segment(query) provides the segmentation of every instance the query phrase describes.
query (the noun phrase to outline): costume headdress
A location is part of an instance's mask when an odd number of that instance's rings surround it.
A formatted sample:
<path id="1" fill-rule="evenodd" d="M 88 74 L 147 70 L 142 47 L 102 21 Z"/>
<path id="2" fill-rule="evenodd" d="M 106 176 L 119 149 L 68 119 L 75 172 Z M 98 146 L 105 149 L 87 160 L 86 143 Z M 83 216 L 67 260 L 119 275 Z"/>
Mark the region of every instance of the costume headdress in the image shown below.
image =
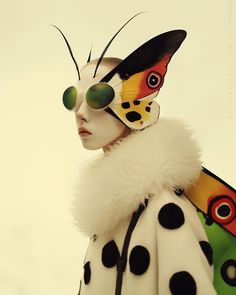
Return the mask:
<path id="1" fill-rule="evenodd" d="M 158 119 L 160 110 L 158 103 L 153 100 L 157 95 L 164 82 L 164 78 L 167 71 L 167 67 L 170 60 L 185 38 L 187 33 L 183 30 L 173 30 L 157 36 L 151 39 L 138 48 L 111 70 L 101 79 L 83 91 L 83 95 L 78 96 L 79 89 L 73 86 L 66 89 L 63 96 L 63 101 L 64 105 L 67 109 L 71 110 L 78 104 L 77 100 L 85 98 L 89 107 L 96 111 L 105 110 L 121 121 L 129 128 L 139 130 L 151 125 Z M 122 30 L 124 26 L 136 16 L 136 14 L 122 26 L 119 30 L 112 38 L 106 46 L 97 62 L 93 76 L 95 78 L 99 66 L 108 48 L 118 33 Z M 81 79 L 78 67 L 68 42 L 62 32 L 58 29 L 61 33 L 67 44 L 72 58 L 75 63 L 78 74 L 79 80 Z M 88 61 L 90 61 L 91 55 L 90 50 Z"/>

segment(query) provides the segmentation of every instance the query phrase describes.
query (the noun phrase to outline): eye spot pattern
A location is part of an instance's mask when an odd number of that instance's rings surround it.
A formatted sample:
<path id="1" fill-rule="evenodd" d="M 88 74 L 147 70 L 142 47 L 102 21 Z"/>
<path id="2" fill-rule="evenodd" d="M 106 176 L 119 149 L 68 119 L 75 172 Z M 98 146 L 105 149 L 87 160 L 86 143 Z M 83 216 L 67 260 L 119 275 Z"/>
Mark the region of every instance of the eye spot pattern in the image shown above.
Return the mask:
<path id="1" fill-rule="evenodd" d="M 212 199 L 209 204 L 208 215 L 215 221 L 221 224 L 230 224 L 235 217 L 236 211 L 236 206 L 233 200 L 230 196 L 226 195 L 219 195 Z"/>
<path id="2" fill-rule="evenodd" d="M 232 259 L 228 259 L 230 260 L 225 261 L 222 266 L 220 271 L 221 273 L 221 275 L 226 284 L 230 285 L 231 286 L 236 286 L 236 260 Z"/>
<path id="3" fill-rule="evenodd" d="M 228 205 L 224 204 L 220 206 L 218 210 L 218 212 L 219 216 L 226 217 L 230 214 L 230 207 Z"/>
<path id="4" fill-rule="evenodd" d="M 148 106 L 144 109 L 148 112 L 150 112 L 151 108 Z"/>
<path id="5" fill-rule="evenodd" d="M 146 80 L 147 86 L 151 89 L 157 89 L 161 84 L 162 78 L 160 74 L 160 73 L 153 71 L 151 71 L 147 77 Z"/>

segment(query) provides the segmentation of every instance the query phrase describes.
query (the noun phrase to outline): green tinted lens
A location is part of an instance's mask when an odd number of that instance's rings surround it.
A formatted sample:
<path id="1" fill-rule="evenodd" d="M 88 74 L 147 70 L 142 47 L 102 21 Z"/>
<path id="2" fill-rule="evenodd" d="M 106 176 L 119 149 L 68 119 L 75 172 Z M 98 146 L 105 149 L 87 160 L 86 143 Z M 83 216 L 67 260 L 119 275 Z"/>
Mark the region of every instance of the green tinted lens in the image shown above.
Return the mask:
<path id="1" fill-rule="evenodd" d="M 76 100 L 77 94 L 76 88 L 73 86 L 69 87 L 65 90 L 65 91 L 63 95 L 63 103 L 65 107 L 69 110 L 72 110 L 76 104 Z"/>
<path id="2" fill-rule="evenodd" d="M 97 110 L 106 108 L 112 101 L 115 95 L 115 93 L 112 87 L 109 85 L 105 83 L 99 83 L 94 85 L 89 88 L 86 94 L 86 100 L 88 105 L 92 108 Z"/>

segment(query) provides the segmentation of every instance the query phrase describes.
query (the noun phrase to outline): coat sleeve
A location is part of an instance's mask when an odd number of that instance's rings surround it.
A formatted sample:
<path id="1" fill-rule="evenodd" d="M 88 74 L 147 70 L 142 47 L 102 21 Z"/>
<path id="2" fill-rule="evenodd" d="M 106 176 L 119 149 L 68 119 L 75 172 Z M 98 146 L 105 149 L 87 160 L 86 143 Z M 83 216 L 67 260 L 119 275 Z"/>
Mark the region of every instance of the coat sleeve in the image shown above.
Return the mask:
<path id="1" fill-rule="evenodd" d="M 206 234 L 198 217 L 196 210 L 183 194 L 179 197 L 173 191 L 162 191 L 157 197 L 155 203 L 155 211 L 157 226 L 157 249 L 158 253 L 157 257 L 158 273 L 158 294 L 163 295 L 171 294 L 206 295 L 204 294 L 212 295 L 216 293 L 213 282 L 212 248 L 208 242 Z"/>

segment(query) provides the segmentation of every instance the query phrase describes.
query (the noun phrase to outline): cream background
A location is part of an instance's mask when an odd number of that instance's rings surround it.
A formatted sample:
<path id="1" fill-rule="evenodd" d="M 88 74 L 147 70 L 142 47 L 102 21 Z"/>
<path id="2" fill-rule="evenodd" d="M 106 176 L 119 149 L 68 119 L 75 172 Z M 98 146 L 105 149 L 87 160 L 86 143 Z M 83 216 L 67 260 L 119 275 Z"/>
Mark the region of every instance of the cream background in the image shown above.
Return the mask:
<path id="1" fill-rule="evenodd" d="M 142 10 L 148 11 L 134 20 L 119 34 L 108 51 L 107 56 L 125 57 L 140 45 L 155 35 L 171 29 L 182 28 L 187 29 L 188 37 L 174 57 L 169 67 L 165 84 L 159 95 L 162 115 L 182 118 L 194 129 L 202 147 L 204 165 L 236 187 L 235 157 L 236 143 L 235 133 L 236 125 L 235 76 L 235 31 L 236 25 L 235 0 L 180 0 L 176 1 L 140 0 L 61 1 L 29 1 L 14 1 L 1 1 L 0 10 L 0 44 L 1 148 L 0 161 L 1 167 L 0 216 L 0 294 L 7 295 L 60 295 L 77 294 L 86 242 L 75 229 L 69 210 L 73 184 L 80 169 L 88 159 L 93 158 L 97 152 L 84 151 L 78 139 L 72 113 L 64 110 L 61 101 L 62 94 L 65 89 L 76 82 L 76 71 L 61 37 L 56 30 L 48 25 L 55 24 L 61 28 L 69 40 L 80 65 L 85 63 L 91 44 L 93 43 L 93 56 L 97 58 L 110 38 L 129 17 Z"/>

